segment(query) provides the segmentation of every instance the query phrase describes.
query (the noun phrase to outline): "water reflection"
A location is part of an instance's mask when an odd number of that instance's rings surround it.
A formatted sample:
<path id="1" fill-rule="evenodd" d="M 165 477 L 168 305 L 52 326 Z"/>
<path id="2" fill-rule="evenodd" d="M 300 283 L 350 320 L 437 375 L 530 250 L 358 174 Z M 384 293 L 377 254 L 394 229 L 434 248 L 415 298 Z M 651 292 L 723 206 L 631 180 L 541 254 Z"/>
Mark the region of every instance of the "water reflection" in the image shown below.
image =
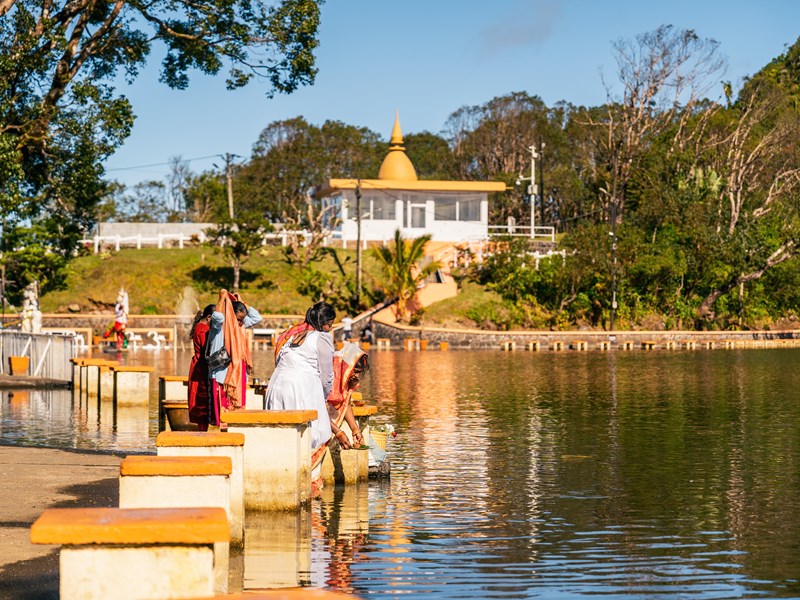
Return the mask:
<path id="1" fill-rule="evenodd" d="M 355 488 L 329 488 L 307 513 L 250 519 L 243 564 L 244 587 L 309 585 L 380 597 L 392 595 L 489 598 L 562 597 L 596 594 L 642 597 L 799 597 L 800 561 L 800 375 L 794 367 L 800 355 L 797 350 L 629 353 L 374 352 L 364 397 L 380 407 L 373 423 L 392 422 L 400 435 L 389 443 L 393 480 Z M 149 412 L 124 415 L 100 402 L 55 392 L 3 395 L 2 440 L 20 443 L 152 450 L 156 421 L 156 377 Z M 125 358 L 156 366 L 156 374 L 180 374 L 189 365 L 189 353 L 128 353 Z M 257 377 L 270 376 L 271 353 L 256 352 Z"/>

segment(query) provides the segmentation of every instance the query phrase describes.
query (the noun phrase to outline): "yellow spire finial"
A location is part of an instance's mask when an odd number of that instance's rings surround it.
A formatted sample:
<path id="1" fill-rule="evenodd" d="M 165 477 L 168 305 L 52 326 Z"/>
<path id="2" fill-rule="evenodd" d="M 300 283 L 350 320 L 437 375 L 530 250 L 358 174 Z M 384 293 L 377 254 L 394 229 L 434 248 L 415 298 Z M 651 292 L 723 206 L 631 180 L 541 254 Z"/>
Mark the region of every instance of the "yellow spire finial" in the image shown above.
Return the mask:
<path id="1" fill-rule="evenodd" d="M 402 147 L 403 142 L 403 138 L 399 120 L 399 111 L 396 111 L 396 117 L 391 136 L 390 143 L 391 147 L 398 146 Z"/>
<path id="2" fill-rule="evenodd" d="M 390 146 L 389 151 L 380 168 L 378 178 L 384 180 L 417 181 L 417 175 L 413 165 L 404 151 L 402 133 L 399 121 L 399 111 L 397 111 L 395 121 L 390 140 Z"/>

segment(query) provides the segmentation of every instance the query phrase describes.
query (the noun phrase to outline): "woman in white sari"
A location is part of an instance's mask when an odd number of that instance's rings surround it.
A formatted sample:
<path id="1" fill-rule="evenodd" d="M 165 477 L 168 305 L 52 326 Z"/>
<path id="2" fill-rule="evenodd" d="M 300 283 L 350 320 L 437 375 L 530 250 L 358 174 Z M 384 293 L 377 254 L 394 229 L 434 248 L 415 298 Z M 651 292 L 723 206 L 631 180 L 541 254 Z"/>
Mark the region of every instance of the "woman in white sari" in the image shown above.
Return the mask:
<path id="1" fill-rule="evenodd" d="M 266 397 L 266 409 L 271 410 L 316 410 L 318 417 L 312 423 L 312 451 L 331 439 L 332 431 L 326 401 L 333 384 L 333 339 L 330 331 L 335 319 L 335 311 L 330 304 L 321 301 L 308 309 L 304 322 L 282 333 L 275 348 L 276 368 L 269 382 Z"/>

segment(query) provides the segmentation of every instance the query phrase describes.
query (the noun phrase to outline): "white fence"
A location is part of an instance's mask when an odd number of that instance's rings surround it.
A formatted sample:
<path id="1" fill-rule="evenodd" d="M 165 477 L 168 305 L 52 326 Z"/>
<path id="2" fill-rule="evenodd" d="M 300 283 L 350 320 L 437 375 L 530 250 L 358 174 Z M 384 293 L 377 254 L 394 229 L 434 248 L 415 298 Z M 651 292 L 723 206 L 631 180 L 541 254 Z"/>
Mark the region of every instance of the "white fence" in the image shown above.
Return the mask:
<path id="1" fill-rule="evenodd" d="M 8 374 L 8 356 L 25 356 L 30 357 L 29 376 L 66 381 L 70 381 L 72 377 L 72 371 L 70 359 L 76 356 L 74 337 L 70 336 L 47 334 L 35 334 L 6 331 L 0 331 L 0 374 Z"/>
<path id="2" fill-rule="evenodd" d="M 555 242 L 555 228 L 551 226 L 535 226 L 531 232 L 531 226 L 520 226 L 515 225 L 511 226 L 489 226 L 488 228 L 490 237 L 504 236 L 525 237 L 537 240 Z"/>
<path id="3" fill-rule="evenodd" d="M 143 247 L 155 247 L 160 249 L 165 247 L 182 249 L 188 244 L 205 243 L 208 239 L 205 233 L 189 235 L 182 233 L 160 233 L 154 236 L 136 235 L 131 236 L 111 235 L 96 235 L 91 238 L 82 239 L 80 243 L 87 247 L 92 246 L 95 254 L 108 247 L 113 247 L 114 251 L 118 251 L 123 247 L 129 247 L 139 249 Z M 311 236 L 310 232 L 306 230 L 291 230 L 265 233 L 261 245 L 267 245 L 271 243 L 287 246 L 291 238 L 302 238 L 302 245 L 306 245 Z M 336 235 L 332 233 L 326 240 L 327 245 L 331 244 Z"/>

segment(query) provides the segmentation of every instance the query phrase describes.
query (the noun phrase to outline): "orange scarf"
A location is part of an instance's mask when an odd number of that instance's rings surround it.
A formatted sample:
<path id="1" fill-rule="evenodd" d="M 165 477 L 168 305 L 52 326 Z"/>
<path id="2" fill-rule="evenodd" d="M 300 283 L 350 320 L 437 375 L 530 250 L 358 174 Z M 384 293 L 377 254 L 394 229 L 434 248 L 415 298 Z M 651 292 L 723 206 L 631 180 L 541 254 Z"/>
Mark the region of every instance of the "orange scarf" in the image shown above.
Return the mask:
<path id="1" fill-rule="evenodd" d="M 286 342 L 292 339 L 296 335 L 305 331 L 309 331 L 314 330 L 312 326 L 304 321 L 294 325 L 281 333 L 278 337 L 275 344 L 274 356 L 276 364 L 281 350 Z"/>
<path id="2" fill-rule="evenodd" d="M 246 365 L 252 368 L 252 359 L 245 331 L 239 324 L 234 311 L 232 302 L 239 299 L 230 293 L 225 299 L 221 300 L 214 309 L 224 315 L 224 321 L 222 327 L 224 345 L 231 358 L 231 363 L 228 368 L 223 386 L 228 397 L 237 408 L 244 406 L 245 395 L 246 391 L 242 387 L 242 370 Z"/>

